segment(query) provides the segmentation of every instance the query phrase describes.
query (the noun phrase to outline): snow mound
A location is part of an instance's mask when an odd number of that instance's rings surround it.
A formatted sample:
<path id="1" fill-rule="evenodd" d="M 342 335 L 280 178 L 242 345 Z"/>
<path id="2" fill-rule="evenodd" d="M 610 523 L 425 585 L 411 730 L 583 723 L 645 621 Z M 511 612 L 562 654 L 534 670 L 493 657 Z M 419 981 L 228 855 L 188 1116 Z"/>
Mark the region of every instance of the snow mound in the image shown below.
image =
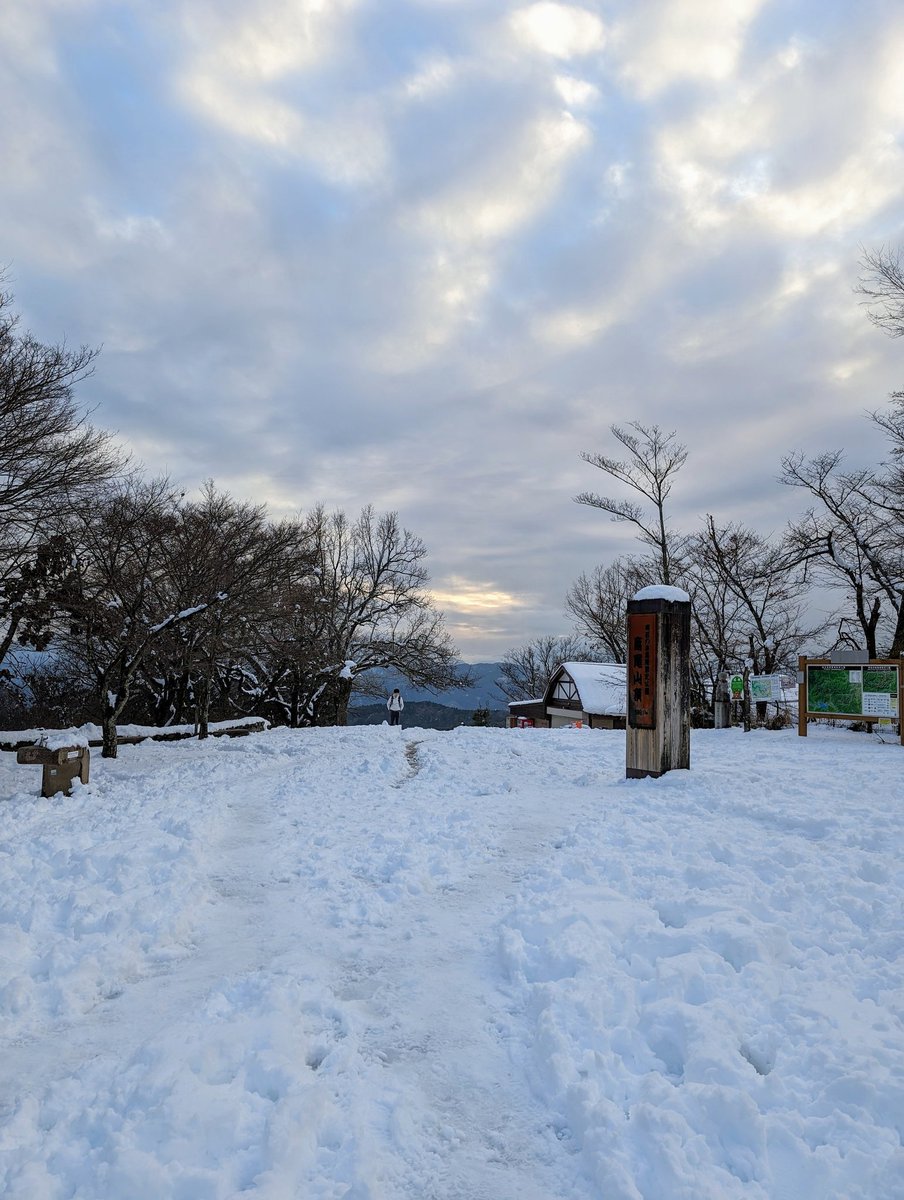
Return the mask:
<path id="1" fill-rule="evenodd" d="M 647 586 L 636 592 L 633 597 L 634 600 L 649 600 L 660 599 L 672 602 L 690 602 L 690 594 L 681 588 L 660 584 Z"/>

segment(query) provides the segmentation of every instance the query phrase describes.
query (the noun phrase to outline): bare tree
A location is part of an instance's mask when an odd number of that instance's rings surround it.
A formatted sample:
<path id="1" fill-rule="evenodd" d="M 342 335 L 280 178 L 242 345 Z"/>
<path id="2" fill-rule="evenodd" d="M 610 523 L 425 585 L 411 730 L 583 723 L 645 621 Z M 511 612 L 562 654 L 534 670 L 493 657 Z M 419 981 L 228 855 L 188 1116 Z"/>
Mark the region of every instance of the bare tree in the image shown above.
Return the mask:
<path id="1" fill-rule="evenodd" d="M 691 680 L 693 716 L 702 723 L 723 672 L 738 669 L 747 654 L 746 623 L 744 617 L 744 603 L 735 593 L 717 562 L 713 561 L 705 535 L 697 534 L 688 538 L 685 544 L 682 583 L 692 597 Z"/>
<path id="2" fill-rule="evenodd" d="M 653 512 L 648 514 L 643 505 L 632 499 L 617 499 L 585 491 L 575 497 L 576 501 L 608 512 L 614 521 L 630 523 L 635 527 L 642 542 L 651 548 L 656 559 L 661 578 L 656 581 L 669 585 L 674 581 L 675 536 L 668 526 L 666 515 L 666 502 L 671 492 L 675 475 L 686 462 L 687 448 L 677 441 L 675 432 L 666 433 L 657 425 L 647 426 L 633 421 L 627 428 L 611 425 L 611 433 L 627 452 L 627 458 L 622 461 L 597 453 L 582 453 L 583 460 L 598 468 L 652 504 Z"/>
<path id="3" fill-rule="evenodd" d="M 0 662 L 6 657 L 17 638 L 39 647 L 47 643 L 52 606 L 47 599 L 65 572 L 66 558 L 61 541 L 53 536 L 62 516 L 85 504 L 89 495 L 122 467 L 122 459 L 107 434 L 93 429 L 75 403 L 73 389 L 90 375 L 97 352 L 84 347 L 72 351 L 65 344 L 46 345 L 19 329 L 10 294 L 0 292 Z"/>
<path id="4" fill-rule="evenodd" d="M 861 275 L 855 291 L 865 298 L 862 303 L 867 307 L 869 319 L 886 334 L 893 337 L 904 337 L 904 262 L 901 249 L 883 246 L 874 251 L 863 250 L 861 261 Z"/>
<path id="5" fill-rule="evenodd" d="M 202 591 L 183 598 L 192 601 L 174 610 L 171 568 L 172 545 L 180 524 L 179 499 L 165 480 L 144 481 L 134 478 L 107 487 L 87 509 L 73 515 L 69 523 L 72 552 L 72 567 L 58 598 L 60 609 L 68 615 L 57 638 L 63 650 L 90 674 L 102 712 L 104 758 L 117 756 L 117 723 L 129 702 L 138 674 L 150 652 L 174 627 L 193 621 L 227 597 Z"/>
<path id="6" fill-rule="evenodd" d="M 896 392 L 891 395 L 890 409 L 872 411 L 869 415 L 872 420 L 888 437 L 890 444 L 890 460 L 885 466 L 885 470 L 880 477 L 880 484 L 884 506 L 898 522 L 904 525 L 904 392 Z"/>
<path id="7" fill-rule="evenodd" d="M 800 646 L 824 627 L 812 628 L 806 620 L 808 584 L 802 568 L 789 565 L 786 548 L 737 523 L 720 526 L 708 515 L 703 532 L 694 540 L 699 558 L 724 585 L 727 592 L 738 604 L 732 609 L 736 634 L 743 628 L 744 657 L 750 657 L 753 672 L 769 674 L 781 669 L 795 669 Z"/>
<path id="8" fill-rule="evenodd" d="M 579 637 L 598 647 L 600 656 L 614 662 L 623 663 L 627 661 L 626 630 L 627 601 L 641 588 L 656 581 L 657 564 L 650 560 L 630 557 L 618 557 L 607 567 L 598 566 L 589 576 L 583 572 L 572 586 L 566 597 L 566 609 L 574 619 L 576 631 Z"/>
<path id="9" fill-rule="evenodd" d="M 781 482 L 807 490 L 819 503 L 789 528 L 790 561 L 810 562 L 828 584 L 843 588 L 851 599 L 867 652 L 875 658 L 884 613 L 888 618 L 891 656 L 904 653 L 904 531 L 882 473 L 867 469 L 843 471 L 841 452 L 822 454 L 808 460 L 799 452 L 786 456 L 782 464 Z"/>
<path id="10" fill-rule="evenodd" d="M 831 620 L 837 625 L 835 644 L 853 649 L 864 649 L 870 658 L 877 657 L 881 627 L 883 593 L 872 577 L 867 559 L 857 539 L 848 528 L 836 523 L 827 511 L 819 511 L 812 507 L 789 526 L 785 541 L 793 561 L 805 562 L 814 581 L 843 593 L 845 607 L 834 614 Z"/>
<path id="11" fill-rule="evenodd" d="M 253 621 L 247 622 L 244 642 L 234 655 L 224 660 L 216 675 L 219 692 L 241 711 L 266 717 L 275 724 L 284 724 L 292 728 L 315 723 L 319 699 L 328 686 L 333 673 L 332 669 L 322 670 L 330 616 L 327 608 L 317 600 L 316 567 L 314 579 L 277 590 L 266 612 Z"/>
<path id="12" fill-rule="evenodd" d="M 314 564 L 305 551 L 307 540 L 300 521 L 270 522 L 264 506 L 236 500 L 207 481 L 198 499 L 182 500 L 168 549 L 167 572 L 170 593 L 169 607 L 176 613 L 194 605 L 198 596 L 218 596 L 223 598 L 190 621 L 175 623 L 155 648 L 153 659 L 146 658 L 142 676 L 145 689 L 158 692 L 158 712 L 163 703 L 168 707 L 167 719 L 178 719 L 190 698 L 200 737 L 207 737 L 213 679 L 222 677 L 222 660 L 242 658 L 250 626 L 271 614 L 281 594 L 299 584 Z"/>
<path id="13" fill-rule="evenodd" d="M 497 681 L 498 689 L 512 701 L 532 699 L 542 696 L 553 672 L 560 663 L 572 661 L 592 661 L 595 657 L 593 651 L 583 638 L 570 635 L 558 636 L 540 636 L 523 646 L 508 650 L 504 656 L 500 668 L 501 677 Z"/>
<path id="14" fill-rule="evenodd" d="M 345 724 L 352 690 L 367 688 L 367 674 L 385 666 L 397 669 L 414 685 L 439 689 L 468 683 L 468 674 L 458 661 L 457 652 L 427 591 L 426 548 L 420 538 L 400 526 L 396 513 L 378 515 L 368 506 L 353 523 L 341 512 L 328 513 L 322 507 L 314 510 L 303 524 L 314 563 L 307 586 L 284 596 L 281 611 L 258 626 L 252 651 L 246 656 L 242 687 L 258 706 L 290 723 Z"/>
<path id="15" fill-rule="evenodd" d="M 904 259 L 901 248 L 883 246 L 875 251 L 864 251 L 861 260 L 862 273 L 856 291 L 863 296 L 870 320 L 890 337 L 904 337 Z M 904 390 L 891 393 L 891 409 L 871 411 L 870 417 L 889 438 L 891 445 L 891 459 L 879 480 L 884 501 L 900 523 L 904 524 Z"/>
<path id="16" fill-rule="evenodd" d="M 329 674 L 329 685 L 319 697 L 319 720 L 345 725 L 348 703 L 355 680 L 375 668 L 394 667 L 417 686 L 442 688 L 465 682 L 466 672 L 459 667 L 457 653 L 425 587 L 429 579 L 425 564 L 427 550 L 421 539 L 400 525 L 396 513 L 378 514 L 368 505 L 351 525 L 341 513 L 317 513 L 316 530 L 319 600 L 329 617 L 322 673 Z"/>

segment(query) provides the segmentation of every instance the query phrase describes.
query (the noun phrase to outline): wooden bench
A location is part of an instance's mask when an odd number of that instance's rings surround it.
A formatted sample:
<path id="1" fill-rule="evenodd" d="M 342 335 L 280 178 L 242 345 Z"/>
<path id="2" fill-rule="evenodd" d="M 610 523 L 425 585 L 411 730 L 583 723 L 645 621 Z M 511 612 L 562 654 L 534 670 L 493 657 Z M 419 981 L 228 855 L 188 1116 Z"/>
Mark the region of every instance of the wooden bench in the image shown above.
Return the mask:
<path id="1" fill-rule="evenodd" d="M 68 796 L 71 795 L 72 783 L 77 776 L 83 785 L 89 782 L 90 753 L 87 746 L 69 746 L 52 749 L 41 745 L 32 745 L 19 748 L 17 752 L 17 764 L 42 765 L 42 780 L 41 797 L 50 797 L 61 792 Z"/>

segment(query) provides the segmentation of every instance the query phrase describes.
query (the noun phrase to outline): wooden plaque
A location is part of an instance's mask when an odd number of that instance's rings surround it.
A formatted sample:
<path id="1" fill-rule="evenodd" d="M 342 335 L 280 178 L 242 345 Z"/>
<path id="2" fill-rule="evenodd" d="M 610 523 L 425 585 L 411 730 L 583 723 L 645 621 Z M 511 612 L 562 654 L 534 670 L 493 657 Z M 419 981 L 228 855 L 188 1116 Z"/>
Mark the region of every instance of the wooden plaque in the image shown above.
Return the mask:
<path id="1" fill-rule="evenodd" d="M 635 728 L 656 729 L 657 636 L 657 613 L 628 613 L 628 712 L 629 724 Z"/>

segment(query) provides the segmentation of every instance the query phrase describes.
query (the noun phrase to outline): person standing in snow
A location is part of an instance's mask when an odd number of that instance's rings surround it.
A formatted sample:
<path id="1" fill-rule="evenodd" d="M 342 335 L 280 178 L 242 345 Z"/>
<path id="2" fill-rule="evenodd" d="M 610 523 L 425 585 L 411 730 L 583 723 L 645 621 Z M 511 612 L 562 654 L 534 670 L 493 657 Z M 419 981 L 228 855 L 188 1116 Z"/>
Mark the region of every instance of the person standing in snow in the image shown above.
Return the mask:
<path id="1" fill-rule="evenodd" d="M 390 725 L 399 725 L 400 717 L 401 712 L 404 708 L 404 701 L 398 688 L 395 688 L 392 693 L 387 702 L 387 707 L 390 713 Z"/>

